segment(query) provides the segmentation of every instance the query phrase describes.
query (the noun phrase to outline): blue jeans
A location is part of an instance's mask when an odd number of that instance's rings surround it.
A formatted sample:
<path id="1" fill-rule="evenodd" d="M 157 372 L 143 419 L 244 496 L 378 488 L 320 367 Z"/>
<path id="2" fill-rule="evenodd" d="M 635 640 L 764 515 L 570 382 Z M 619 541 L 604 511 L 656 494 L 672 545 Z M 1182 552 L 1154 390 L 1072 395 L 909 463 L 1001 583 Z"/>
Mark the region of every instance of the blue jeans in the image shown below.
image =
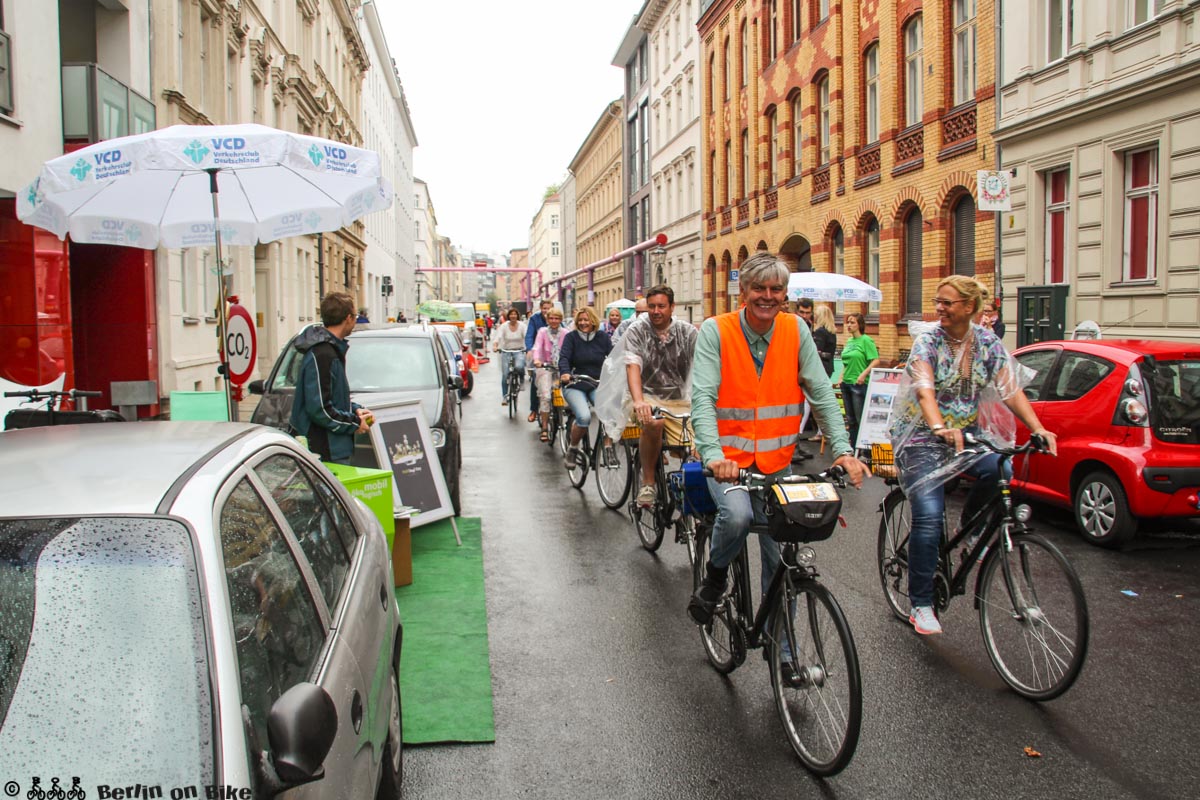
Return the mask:
<path id="1" fill-rule="evenodd" d="M 506 351 L 501 351 L 501 363 L 500 378 L 501 382 L 502 396 L 507 400 L 507 390 L 508 372 L 510 368 L 510 364 L 515 360 L 517 370 L 519 371 L 523 386 L 525 367 L 525 351 L 510 352 Z"/>
<path id="2" fill-rule="evenodd" d="M 575 388 L 565 388 L 562 393 L 564 400 L 574 415 L 574 425 L 586 429 L 590 423 L 590 408 L 589 404 L 594 403 L 596 388 L 587 389 Z"/>
<path id="3" fill-rule="evenodd" d="M 944 485 L 936 485 L 909 497 L 912 521 L 908 547 L 909 595 L 912 607 L 933 605 L 934 596 L 933 581 L 936 572 L 943 526 L 945 503 Z M 995 491 L 999 476 L 1000 455 L 989 454 L 963 473 L 976 478 L 963 510 L 963 519 L 967 519 L 987 502 Z M 903 472 L 906 461 L 920 460 L 902 450 L 897 457 L 897 465 Z M 1011 462 L 1006 469 L 1006 478 L 1011 477 Z"/>
<path id="4" fill-rule="evenodd" d="M 710 560 L 716 568 L 726 568 L 734 560 L 747 538 L 751 524 L 766 524 L 764 501 L 759 493 L 752 494 L 741 490 L 725 493 L 726 489 L 738 485 L 733 483 L 720 483 L 709 477 L 707 481 L 710 494 L 718 508 L 711 537 Z M 778 544 L 767 535 L 759 535 L 761 561 L 761 588 L 765 595 L 775 570 L 781 560 Z"/>
<path id="5" fill-rule="evenodd" d="M 867 387 L 865 384 L 843 382 L 841 385 L 843 402 L 850 438 L 851 447 L 856 447 L 857 440 L 863 412 Z"/>

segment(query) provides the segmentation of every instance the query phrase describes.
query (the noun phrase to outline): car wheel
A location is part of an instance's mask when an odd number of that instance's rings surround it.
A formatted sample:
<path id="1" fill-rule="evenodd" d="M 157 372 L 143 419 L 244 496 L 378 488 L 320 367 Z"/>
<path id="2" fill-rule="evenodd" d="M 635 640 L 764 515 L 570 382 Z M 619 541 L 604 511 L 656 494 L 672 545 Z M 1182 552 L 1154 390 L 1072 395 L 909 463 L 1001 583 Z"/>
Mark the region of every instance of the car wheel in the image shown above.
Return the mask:
<path id="1" fill-rule="evenodd" d="M 401 702 L 398 673 L 393 665 L 393 676 L 394 688 L 392 706 L 389 719 L 388 738 L 385 745 L 381 765 L 381 775 L 376 800 L 400 800 L 402 793 L 403 755 Z"/>
<path id="2" fill-rule="evenodd" d="M 463 387 L 460 391 L 462 396 L 469 396 L 472 390 L 474 383 L 474 374 L 468 369 L 465 374 Z"/>
<path id="3" fill-rule="evenodd" d="M 1129 510 L 1125 493 L 1116 477 L 1107 471 L 1096 471 L 1087 475 L 1080 483 L 1076 491 L 1073 507 L 1078 528 L 1084 539 L 1093 544 L 1105 547 L 1116 547 L 1131 538 L 1136 531 L 1137 523 Z"/>

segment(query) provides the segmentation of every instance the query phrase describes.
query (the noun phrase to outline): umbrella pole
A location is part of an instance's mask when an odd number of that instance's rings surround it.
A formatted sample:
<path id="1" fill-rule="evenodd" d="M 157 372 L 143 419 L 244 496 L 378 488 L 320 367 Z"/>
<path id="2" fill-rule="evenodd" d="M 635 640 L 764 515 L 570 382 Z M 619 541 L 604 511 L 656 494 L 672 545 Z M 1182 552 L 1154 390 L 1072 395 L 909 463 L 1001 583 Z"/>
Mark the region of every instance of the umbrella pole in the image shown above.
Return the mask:
<path id="1" fill-rule="evenodd" d="M 226 348 L 227 343 L 226 336 L 227 305 L 226 284 L 224 277 L 224 265 L 220 229 L 220 219 L 218 197 L 217 168 L 210 168 L 205 170 L 210 176 L 210 192 L 212 198 L 218 286 L 219 290 L 218 328 L 219 344 L 218 349 L 224 380 L 228 419 L 233 422 L 238 422 L 238 409 L 232 398 L 232 390 L 230 381 Z"/>

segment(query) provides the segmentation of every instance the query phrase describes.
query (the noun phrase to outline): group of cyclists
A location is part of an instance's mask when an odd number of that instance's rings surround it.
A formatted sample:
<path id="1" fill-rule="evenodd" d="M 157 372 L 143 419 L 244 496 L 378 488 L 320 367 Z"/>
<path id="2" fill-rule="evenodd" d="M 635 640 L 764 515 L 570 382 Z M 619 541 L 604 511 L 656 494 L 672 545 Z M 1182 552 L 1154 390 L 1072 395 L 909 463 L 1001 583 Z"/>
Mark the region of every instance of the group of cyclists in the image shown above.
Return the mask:
<path id="1" fill-rule="evenodd" d="M 640 425 L 640 480 L 634 493 L 637 506 L 648 507 L 656 500 L 654 469 L 664 446 L 676 446 L 683 440 L 670 415 L 652 415 L 653 407 L 690 411 L 695 451 L 712 474 L 708 487 L 718 509 L 703 579 L 688 603 L 688 613 L 699 625 L 707 622 L 726 587 L 728 565 L 744 543 L 751 525 L 764 514 L 761 500 L 746 493 L 724 491 L 743 469 L 774 477 L 791 470 L 806 402 L 831 447 L 834 463 L 857 489 L 871 470 L 856 454 L 808 321 L 787 312 L 788 264 L 775 255 L 761 251 L 744 262 L 739 273 L 740 309 L 706 319 L 699 327 L 674 318 L 674 293 L 668 285 L 652 286 L 638 302 L 638 314 L 618 323 L 614 315 L 601 322 L 591 307 L 576 309 L 568 331 L 561 312 L 549 299 L 525 322 L 513 308 L 493 334 L 493 348 L 502 353 L 502 382 L 512 362 L 522 371 L 528 361 L 535 370 L 537 392 L 531 392 L 529 422 L 540 422 L 540 436 L 545 440 L 553 384 L 559 379 L 574 418 L 566 460 L 568 469 L 578 455 L 577 446 L 591 418 L 590 408 L 605 360 L 613 357 L 624 362 L 632 421 Z M 934 573 L 943 522 L 945 480 L 960 469 L 952 456 L 963 448 L 963 432 L 988 428 L 999 415 L 988 410 L 997 403 L 1008 409 L 1055 454 L 1055 437 L 1041 425 L 1021 388 L 1020 369 L 990 328 L 974 323 L 989 306 L 986 287 L 971 277 L 953 276 L 939 282 L 934 307 L 939 323 L 915 337 L 890 425 L 897 466 L 912 505 L 909 586 L 912 628 L 924 636 L 943 632 L 932 603 Z M 966 470 L 976 478 L 966 509 L 984 502 L 1000 477 L 998 455 L 978 457 Z M 779 560 L 777 544 L 760 536 L 764 583 Z"/>

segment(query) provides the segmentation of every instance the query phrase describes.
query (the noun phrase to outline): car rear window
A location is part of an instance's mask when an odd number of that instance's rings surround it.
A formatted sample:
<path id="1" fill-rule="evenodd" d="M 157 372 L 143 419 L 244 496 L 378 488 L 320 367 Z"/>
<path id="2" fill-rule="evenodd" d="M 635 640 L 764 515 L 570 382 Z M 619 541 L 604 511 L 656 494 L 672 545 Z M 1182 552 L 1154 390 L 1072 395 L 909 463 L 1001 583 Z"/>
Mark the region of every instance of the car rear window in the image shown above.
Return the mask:
<path id="1" fill-rule="evenodd" d="M 1200 444 L 1200 386 L 1200 360 L 1194 359 L 1174 360 L 1162 360 L 1147 356 L 1145 360 L 1147 371 L 1146 381 L 1150 392 L 1150 424 L 1155 436 L 1165 442 L 1189 444 Z"/>
<path id="2" fill-rule="evenodd" d="M 347 373 L 352 393 L 435 389 L 441 385 L 431 340 L 423 337 L 363 337 L 353 339 L 347 355 Z"/>

